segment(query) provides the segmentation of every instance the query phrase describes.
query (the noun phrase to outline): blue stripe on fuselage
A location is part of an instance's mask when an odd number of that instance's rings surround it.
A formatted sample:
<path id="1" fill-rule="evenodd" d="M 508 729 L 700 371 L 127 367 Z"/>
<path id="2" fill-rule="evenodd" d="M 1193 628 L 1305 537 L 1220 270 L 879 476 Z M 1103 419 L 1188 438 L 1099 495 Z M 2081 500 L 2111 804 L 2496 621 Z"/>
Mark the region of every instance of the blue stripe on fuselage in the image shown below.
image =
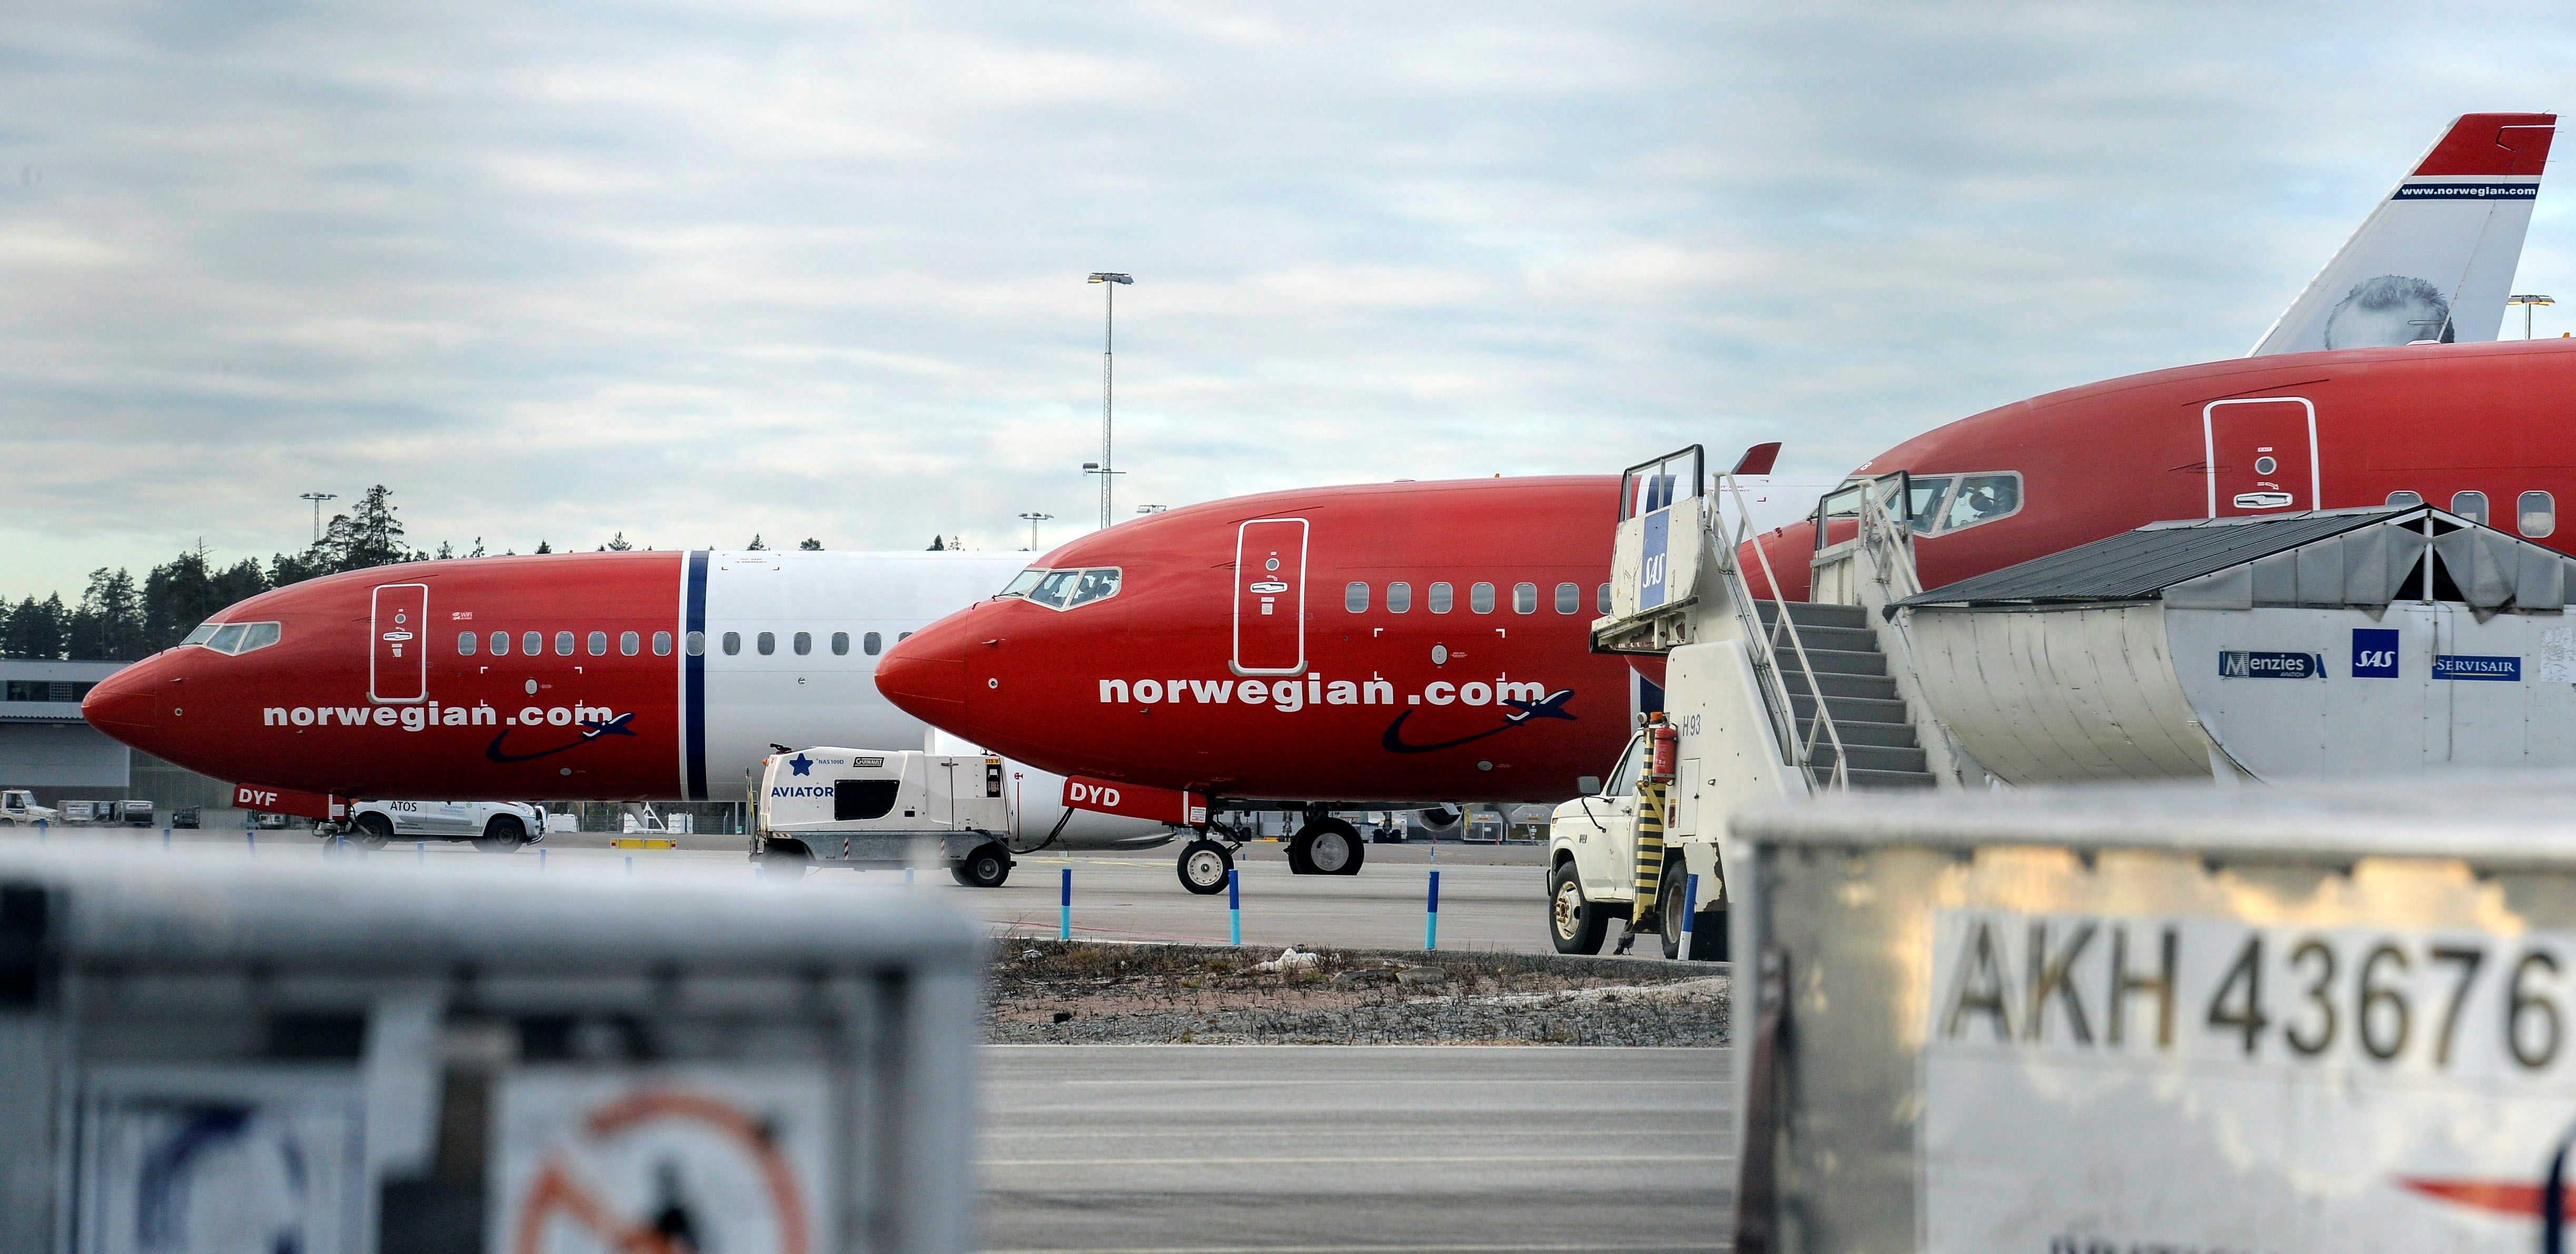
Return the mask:
<path id="1" fill-rule="evenodd" d="M 698 648 L 683 647 L 685 670 L 685 698 L 682 712 L 686 750 L 686 796 L 692 800 L 707 800 L 706 765 L 705 656 L 706 594 L 709 551 L 693 551 L 688 554 L 685 641 L 697 641 Z"/>

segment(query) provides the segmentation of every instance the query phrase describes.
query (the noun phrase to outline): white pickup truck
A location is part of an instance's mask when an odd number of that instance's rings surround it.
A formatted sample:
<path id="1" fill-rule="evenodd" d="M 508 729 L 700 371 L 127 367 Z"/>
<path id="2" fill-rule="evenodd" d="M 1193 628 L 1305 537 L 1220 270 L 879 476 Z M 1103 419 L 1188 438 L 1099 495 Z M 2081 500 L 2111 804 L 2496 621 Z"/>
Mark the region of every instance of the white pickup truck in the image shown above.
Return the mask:
<path id="1" fill-rule="evenodd" d="M 316 834 L 327 837 L 345 834 L 366 849 L 380 849 L 394 839 L 472 841 L 479 851 L 508 852 L 543 840 L 547 828 L 541 807 L 520 802 L 355 801 L 349 805 L 349 820 L 343 826 L 317 825 Z"/>
<path id="2" fill-rule="evenodd" d="M 53 808 L 37 805 L 30 791 L 22 789 L 0 790 L 0 827 L 4 827 L 41 822 L 52 823 L 58 821 L 58 812 Z"/>
<path id="3" fill-rule="evenodd" d="M 819 747 L 774 755 L 764 762 L 749 852 L 765 874 L 800 876 L 811 866 L 894 867 L 909 865 L 916 850 L 934 846 L 958 883 L 972 887 L 997 887 L 1006 881 L 1013 864 L 1009 842 L 1012 810 L 1003 785 L 1003 759 L 992 756 Z"/>

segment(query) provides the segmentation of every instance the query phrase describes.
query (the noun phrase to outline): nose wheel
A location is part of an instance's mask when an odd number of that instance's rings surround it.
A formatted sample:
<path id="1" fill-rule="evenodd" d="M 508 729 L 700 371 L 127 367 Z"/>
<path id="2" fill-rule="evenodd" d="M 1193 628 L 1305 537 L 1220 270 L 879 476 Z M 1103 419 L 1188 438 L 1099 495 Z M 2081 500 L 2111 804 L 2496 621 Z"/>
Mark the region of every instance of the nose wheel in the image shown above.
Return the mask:
<path id="1" fill-rule="evenodd" d="M 1203 837 L 1187 844 L 1179 854 L 1177 868 L 1180 881 L 1187 890 L 1196 895 L 1212 895 L 1224 891 L 1233 865 L 1232 853 L 1224 844 Z"/>

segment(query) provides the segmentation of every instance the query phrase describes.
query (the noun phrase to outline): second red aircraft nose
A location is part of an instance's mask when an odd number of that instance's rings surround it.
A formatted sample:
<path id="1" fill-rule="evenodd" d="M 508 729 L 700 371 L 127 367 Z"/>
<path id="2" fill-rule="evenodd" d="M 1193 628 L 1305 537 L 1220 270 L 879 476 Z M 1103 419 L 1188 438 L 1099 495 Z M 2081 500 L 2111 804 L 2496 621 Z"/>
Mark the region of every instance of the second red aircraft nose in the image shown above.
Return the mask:
<path id="1" fill-rule="evenodd" d="M 878 663 L 874 679 L 879 690 L 892 704 L 916 718 L 954 734 L 967 735 L 965 714 L 967 694 L 964 654 L 973 631 L 964 620 L 973 618 L 977 611 L 970 609 L 935 623 L 896 644 Z"/>

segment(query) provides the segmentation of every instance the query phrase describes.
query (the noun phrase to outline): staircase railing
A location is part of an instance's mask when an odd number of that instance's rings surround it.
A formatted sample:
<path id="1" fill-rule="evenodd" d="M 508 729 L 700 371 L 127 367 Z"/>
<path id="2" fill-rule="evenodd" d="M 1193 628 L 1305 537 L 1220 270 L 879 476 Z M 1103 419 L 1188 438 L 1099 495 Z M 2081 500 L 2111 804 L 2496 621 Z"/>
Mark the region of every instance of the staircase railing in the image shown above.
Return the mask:
<path id="1" fill-rule="evenodd" d="M 1738 556 L 1758 533 L 1736 475 L 1722 472 L 1716 479 L 1735 507 L 1734 520 L 1716 557 L 1746 640 L 1762 642 L 1753 659 L 1760 690 L 1783 722 L 1778 728 L 1785 758 L 1811 783 L 1815 782 L 1813 762 L 1820 735 L 1834 751 L 1830 787 L 1849 790 L 1848 756 L 1828 707 L 1828 702 L 1764 548 L 1756 542 L 1750 546 L 1764 575 L 1776 613 L 1770 629 L 1763 629 Z M 1794 700 L 1776 666 L 1780 638 L 1784 632 L 1813 702 L 1813 714 L 1802 736 L 1798 730 Z"/>

